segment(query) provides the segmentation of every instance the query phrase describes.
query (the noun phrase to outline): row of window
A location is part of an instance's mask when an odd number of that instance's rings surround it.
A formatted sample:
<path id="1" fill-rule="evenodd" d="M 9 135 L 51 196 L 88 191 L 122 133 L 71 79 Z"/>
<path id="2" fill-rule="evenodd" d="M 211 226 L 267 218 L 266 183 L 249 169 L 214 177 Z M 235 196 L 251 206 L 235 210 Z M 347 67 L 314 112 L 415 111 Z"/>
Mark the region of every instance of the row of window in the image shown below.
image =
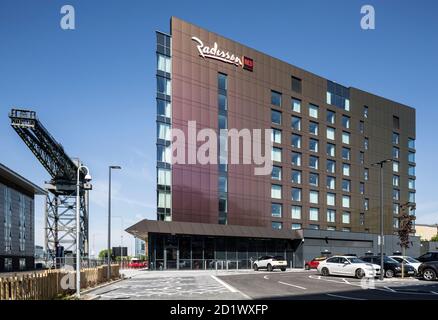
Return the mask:
<path id="1" fill-rule="evenodd" d="M 282 200 L 282 185 L 271 184 L 271 198 L 273 199 Z M 302 189 L 294 187 L 291 190 L 291 200 L 293 201 L 302 202 Z M 309 203 L 314 204 L 319 204 L 319 191 L 311 190 L 309 192 Z M 327 202 L 326 200 L 327 205 L 334 206 L 336 205 L 336 193 L 327 193 Z M 342 207 L 346 208 L 350 208 L 351 196 L 347 195 L 342 195 Z"/>
<path id="2" fill-rule="evenodd" d="M 271 222 L 272 229 L 279 230 L 283 229 L 283 222 L 273 221 Z M 291 225 L 291 229 L 294 230 L 298 230 L 303 228 L 302 224 L 300 223 L 292 223 Z M 320 228 L 321 227 L 317 224 L 308 224 L 307 229 L 319 230 Z M 327 226 L 326 230 L 331 231 L 335 231 L 337 230 L 335 226 Z M 352 228 L 348 227 L 342 227 L 341 231 L 346 232 L 350 232 Z"/>
<path id="3" fill-rule="evenodd" d="M 313 118 L 318 119 L 319 115 L 319 106 L 312 104 L 308 104 L 308 113 L 309 117 Z M 275 123 L 281 125 L 282 112 L 278 110 L 271 109 L 271 120 Z M 336 114 L 334 111 L 328 110 L 326 112 L 326 120 L 328 124 L 335 124 Z M 292 101 L 292 111 L 296 113 L 301 113 L 301 101 L 293 98 Z M 346 115 L 342 115 L 341 123 L 344 129 L 350 129 L 350 121 L 351 123 L 350 117 Z M 295 122 L 303 120 L 297 116 L 292 116 L 292 120 L 295 120 Z"/>
<path id="4" fill-rule="evenodd" d="M 271 203 L 271 216 L 275 218 L 283 218 L 283 208 L 282 204 L 276 203 Z M 290 215 L 291 219 L 299 220 L 303 220 L 302 211 L 302 206 L 292 205 L 291 208 Z M 308 220 L 313 221 L 320 221 L 320 215 L 319 208 L 314 208 L 310 207 L 308 213 Z M 336 223 L 336 210 L 332 209 L 327 209 L 326 214 L 326 221 L 330 223 Z M 342 211 L 341 222 L 344 224 L 350 224 L 351 213 L 347 211 Z"/>

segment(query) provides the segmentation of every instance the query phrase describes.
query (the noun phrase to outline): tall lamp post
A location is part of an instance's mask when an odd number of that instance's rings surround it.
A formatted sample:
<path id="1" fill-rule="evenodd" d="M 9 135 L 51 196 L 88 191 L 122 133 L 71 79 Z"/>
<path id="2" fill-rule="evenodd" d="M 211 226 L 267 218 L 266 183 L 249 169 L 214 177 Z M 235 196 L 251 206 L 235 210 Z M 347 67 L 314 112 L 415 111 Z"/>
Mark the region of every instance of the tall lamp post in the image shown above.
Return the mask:
<path id="1" fill-rule="evenodd" d="M 372 166 L 379 166 L 380 168 L 380 265 L 381 269 L 380 276 L 380 280 L 383 281 L 384 277 L 384 242 L 383 244 L 384 238 L 384 225 L 383 204 L 383 167 L 385 163 L 389 163 L 393 161 L 392 159 L 387 159 L 372 164 Z"/>
<path id="2" fill-rule="evenodd" d="M 81 243 L 80 224 L 80 191 L 81 187 L 80 182 L 80 173 L 83 168 L 87 172 L 84 178 L 84 181 L 87 182 L 91 181 L 91 177 L 88 167 L 81 165 L 78 159 L 77 177 L 76 192 L 76 295 L 79 300 L 80 296 L 80 269 L 81 267 L 80 262 L 81 256 L 80 247 Z"/>
<path id="3" fill-rule="evenodd" d="M 122 166 L 109 166 L 109 179 L 108 200 L 108 240 L 107 247 L 108 245 L 107 252 L 107 262 L 108 266 L 107 271 L 107 279 L 109 280 L 111 277 L 111 253 L 110 255 L 111 249 L 111 173 L 112 169 L 116 169 L 120 170 Z"/>

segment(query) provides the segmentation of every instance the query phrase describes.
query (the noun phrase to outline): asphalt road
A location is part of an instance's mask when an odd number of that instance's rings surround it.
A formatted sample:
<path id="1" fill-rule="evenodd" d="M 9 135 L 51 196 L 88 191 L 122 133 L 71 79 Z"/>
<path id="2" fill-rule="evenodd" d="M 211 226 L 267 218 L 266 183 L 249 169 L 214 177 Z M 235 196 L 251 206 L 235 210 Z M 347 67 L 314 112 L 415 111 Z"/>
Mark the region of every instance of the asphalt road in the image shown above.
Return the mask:
<path id="1" fill-rule="evenodd" d="M 249 274 L 221 276 L 219 278 L 248 297 L 254 299 L 290 299 L 297 300 L 304 299 L 327 300 L 331 299 L 340 300 L 419 300 L 427 299 L 438 300 L 438 282 L 427 282 L 420 280 L 411 278 L 405 279 L 398 278 L 386 279 L 382 282 L 378 280 L 362 281 L 357 279 L 332 276 L 324 277 L 320 276 L 316 271 L 288 272 L 275 271 L 273 272 L 254 272 Z"/>

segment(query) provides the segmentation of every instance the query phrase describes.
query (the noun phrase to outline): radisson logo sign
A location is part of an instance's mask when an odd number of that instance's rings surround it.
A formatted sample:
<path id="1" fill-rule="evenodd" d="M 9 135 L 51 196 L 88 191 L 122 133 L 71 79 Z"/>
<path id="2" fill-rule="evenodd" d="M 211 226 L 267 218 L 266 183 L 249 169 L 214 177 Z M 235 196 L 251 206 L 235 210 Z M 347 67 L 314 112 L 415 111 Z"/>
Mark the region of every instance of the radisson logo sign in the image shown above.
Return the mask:
<path id="1" fill-rule="evenodd" d="M 200 56 L 204 58 L 209 58 L 217 60 L 237 66 L 250 71 L 253 71 L 253 60 L 250 58 L 244 56 L 240 57 L 227 51 L 219 49 L 218 45 L 215 41 L 213 47 L 205 46 L 201 39 L 196 37 L 192 37 L 193 41 L 197 42 L 196 46 L 198 50 Z"/>

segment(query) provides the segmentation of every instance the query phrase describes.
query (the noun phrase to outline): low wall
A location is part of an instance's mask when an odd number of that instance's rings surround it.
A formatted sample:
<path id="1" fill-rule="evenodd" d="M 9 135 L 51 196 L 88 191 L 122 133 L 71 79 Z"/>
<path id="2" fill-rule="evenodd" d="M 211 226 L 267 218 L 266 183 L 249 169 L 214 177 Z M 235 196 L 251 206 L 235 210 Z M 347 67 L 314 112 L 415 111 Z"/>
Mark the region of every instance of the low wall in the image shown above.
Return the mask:
<path id="1" fill-rule="evenodd" d="M 0 276 L 0 300 L 50 300 L 68 294 L 74 293 L 75 282 L 76 274 L 74 270 L 55 269 L 38 272 L 2 277 Z M 98 266 L 100 267 L 81 269 L 81 289 L 89 288 L 108 281 L 107 274 L 108 266 Z M 120 277 L 119 270 L 119 265 L 111 265 L 111 279 L 117 279 Z"/>

